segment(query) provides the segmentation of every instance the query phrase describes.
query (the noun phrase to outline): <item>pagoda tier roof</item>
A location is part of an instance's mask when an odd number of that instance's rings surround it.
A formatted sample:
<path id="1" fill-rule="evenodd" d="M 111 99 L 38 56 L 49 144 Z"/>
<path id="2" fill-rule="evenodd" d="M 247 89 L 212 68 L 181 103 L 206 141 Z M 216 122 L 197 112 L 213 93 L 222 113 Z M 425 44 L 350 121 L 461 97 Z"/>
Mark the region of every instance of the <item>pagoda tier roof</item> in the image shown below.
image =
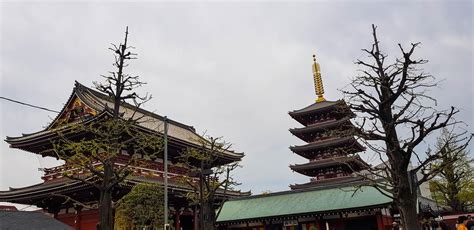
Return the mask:
<path id="1" fill-rule="evenodd" d="M 337 120 L 331 120 L 323 122 L 312 124 L 304 127 L 298 128 L 294 128 L 289 130 L 292 134 L 296 136 L 305 141 L 306 141 L 305 135 L 312 134 L 310 133 L 315 133 L 324 132 L 328 130 L 336 129 L 342 126 L 347 125 L 353 125 L 350 121 L 351 117 L 350 116 L 346 116 L 342 118 Z"/>
<path id="2" fill-rule="evenodd" d="M 295 184 L 288 186 L 293 190 L 307 189 L 316 188 L 322 188 L 330 186 L 335 186 L 339 185 L 339 186 L 357 183 L 358 184 L 362 183 L 365 180 L 362 177 L 354 175 L 349 175 L 347 176 L 337 177 L 318 180 L 317 180 L 302 184 Z"/>
<path id="3" fill-rule="evenodd" d="M 294 116 L 298 116 L 310 114 L 313 114 L 327 111 L 327 109 L 335 108 L 335 106 L 339 105 L 343 105 L 345 104 L 343 100 L 338 100 L 336 101 L 327 101 L 317 102 L 310 105 L 301 109 L 296 110 L 289 112 L 289 115 L 293 117 Z"/>
<path id="4" fill-rule="evenodd" d="M 312 151 L 324 149 L 334 147 L 348 146 L 353 147 L 360 151 L 364 151 L 364 147 L 353 137 L 351 136 L 348 137 L 332 138 L 309 143 L 305 145 L 299 146 L 291 146 L 290 149 L 291 150 L 295 153 L 299 154 L 301 152 L 308 151 Z"/>
<path id="5" fill-rule="evenodd" d="M 96 121 L 106 116 L 110 116 L 110 108 L 113 108 L 113 101 L 111 97 L 76 82 L 73 91 L 64 107 L 59 114 L 47 128 L 37 132 L 16 137 L 6 137 L 6 142 L 8 142 L 12 148 L 18 148 L 38 154 L 49 156 L 56 156 L 50 153 L 45 153 L 51 146 L 46 143 L 57 137 L 58 132 L 66 131 L 71 128 L 69 124 L 64 124 L 64 120 L 74 103 L 78 100 L 86 106 L 94 116 L 86 119 L 86 122 L 91 121 Z M 123 103 L 120 108 L 120 113 L 124 114 L 122 119 L 137 118 L 138 122 L 138 126 L 144 130 L 162 135 L 164 130 L 164 117 L 159 115 L 127 103 Z M 168 124 L 168 135 L 170 143 L 185 147 L 200 147 L 204 139 L 201 135 L 197 134 L 193 127 L 167 118 Z M 227 151 L 220 156 L 228 162 L 237 161 L 241 159 L 245 154 L 232 151 Z"/>
<path id="6" fill-rule="evenodd" d="M 39 203 L 45 203 L 55 198 L 62 198 L 59 196 L 63 195 L 79 196 L 76 194 L 85 194 L 85 198 L 83 197 L 80 199 L 90 199 L 94 200 L 94 197 L 89 193 L 96 190 L 92 185 L 79 181 L 66 178 L 50 181 L 49 181 L 21 188 L 11 188 L 7 191 L 0 191 L 0 202 L 10 202 L 22 204 L 34 204 L 39 206 L 43 206 Z M 154 183 L 163 184 L 163 178 L 136 176 L 127 180 L 119 186 L 121 189 L 130 190 L 135 185 L 141 183 Z M 169 182 L 169 189 L 172 193 L 181 192 L 182 194 L 192 191 L 192 188 L 183 185 L 171 179 Z M 251 192 L 231 191 L 227 191 L 226 194 L 232 197 L 248 196 Z"/>
<path id="7" fill-rule="evenodd" d="M 316 161 L 311 161 L 304 164 L 300 164 L 290 165 L 290 168 L 294 171 L 309 176 L 316 176 L 316 172 L 313 170 L 328 168 L 338 166 L 351 165 L 351 167 L 356 167 L 358 168 L 353 170 L 355 170 L 368 168 L 370 166 L 366 162 L 361 159 L 358 155 L 348 156 L 339 157 L 324 159 Z"/>
<path id="8" fill-rule="evenodd" d="M 333 111 L 337 111 L 340 113 L 352 114 L 352 113 L 348 107 L 344 100 L 339 100 L 335 101 L 327 101 L 317 102 L 310 105 L 304 108 L 297 110 L 296 110 L 289 112 L 289 114 L 292 118 L 296 120 L 305 126 L 305 122 L 303 118 L 309 115 L 314 115 L 323 113 L 327 113 Z"/>

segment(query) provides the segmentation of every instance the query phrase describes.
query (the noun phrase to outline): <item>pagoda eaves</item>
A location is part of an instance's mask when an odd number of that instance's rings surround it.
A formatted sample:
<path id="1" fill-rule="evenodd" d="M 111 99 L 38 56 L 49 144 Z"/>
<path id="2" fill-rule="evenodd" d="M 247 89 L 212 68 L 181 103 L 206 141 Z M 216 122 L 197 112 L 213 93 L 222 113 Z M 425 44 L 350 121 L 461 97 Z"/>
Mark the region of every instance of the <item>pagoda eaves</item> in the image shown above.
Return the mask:
<path id="1" fill-rule="evenodd" d="M 298 153 L 307 151 L 311 151 L 313 152 L 319 150 L 330 148 L 343 147 L 352 147 L 356 152 L 365 150 L 365 148 L 353 137 L 344 137 L 342 138 L 330 138 L 309 143 L 305 145 L 297 146 L 290 146 L 290 148 L 293 152 L 298 154 Z"/>
<path id="2" fill-rule="evenodd" d="M 362 161 L 358 155 L 354 155 L 349 157 L 343 156 L 314 161 L 309 162 L 304 164 L 299 164 L 289 165 L 292 170 L 308 176 L 315 176 L 316 170 L 341 167 L 345 167 L 351 170 L 356 170 L 365 169 L 369 167 L 364 161 Z"/>

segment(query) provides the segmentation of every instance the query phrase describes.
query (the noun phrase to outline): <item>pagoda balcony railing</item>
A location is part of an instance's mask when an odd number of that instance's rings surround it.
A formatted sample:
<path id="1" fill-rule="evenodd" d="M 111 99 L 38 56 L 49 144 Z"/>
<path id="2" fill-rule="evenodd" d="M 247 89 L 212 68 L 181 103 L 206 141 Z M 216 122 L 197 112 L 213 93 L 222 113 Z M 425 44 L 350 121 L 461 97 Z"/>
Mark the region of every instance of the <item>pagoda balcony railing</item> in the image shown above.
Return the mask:
<path id="1" fill-rule="evenodd" d="M 330 160 L 331 159 L 335 161 L 337 161 L 341 158 L 345 157 L 345 155 L 340 153 L 323 153 L 315 156 L 315 158 L 311 159 L 310 158 L 310 162 L 314 162 Z"/>
<path id="2" fill-rule="evenodd" d="M 149 161 L 142 165 L 127 165 L 127 163 L 122 160 L 119 160 L 114 164 L 118 167 L 122 167 L 127 166 L 133 173 L 131 174 L 137 176 L 139 175 L 164 178 L 164 166 L 162 162 L 155 162 Z M 44 168 L 43 170 L 45 174 L 42 178 L 45 182 L 50 181 L 57 179 L 64 178 L 66 173 L 79 175 L 84 174 L 88 174 L 89 172 L 87 169 L 78 167 L 77 166 L 64 164 L 60 166 L 49 168 Z M 168 166 L 168 178 L 172 178 L 183 175 L 187 175 L 189 171 L 187 168 L 177 166 L 170 164 Z M 93 164 L 93 166 L 98 166 L 102 164 L 98 162 Z"/>
<path id="3" fill-rule="evenodd" d="M 321 118 L 323 119 L 318 119 L 309 121 L 307 125 L 308 126 L 314 125 L 316 124 L 320 125 L 318 124 L 323 124 L 336 121 L 338 119 L 334 118 Z"/>
<path id="4" fill-rule="evenodd" d="M 314 140 L 311 142 L 308 143 L 318 143 L 334 140 L 340 139 L 340 137 L 334 136 L 322 136 L 324 137 L 319 137 Z"/>
<path id="5" fill-rule="evenodd" d="M 313 182 L 319 182 L 333 179 L 337 179 L 345 177 L 351 177 L 354 175 L 351 173 L 347 173 L 343 172 L 341 173 L 335 173 L 323 175 L 315 177 L 310 178 L 310 181 Z"/>

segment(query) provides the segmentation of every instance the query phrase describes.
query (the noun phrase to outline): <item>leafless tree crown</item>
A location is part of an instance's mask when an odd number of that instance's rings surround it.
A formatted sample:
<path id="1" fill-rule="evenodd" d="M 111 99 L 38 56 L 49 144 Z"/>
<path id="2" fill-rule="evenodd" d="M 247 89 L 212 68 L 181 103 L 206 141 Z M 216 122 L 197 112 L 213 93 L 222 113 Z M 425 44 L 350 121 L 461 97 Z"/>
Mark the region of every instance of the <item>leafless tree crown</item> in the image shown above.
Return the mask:
<path id="1" fill-rule="evenodd" d="M 460 111 L 453 107 L 446 110 L 436 110 L 436 99 L 429 95 L 429 90 L 438 84 L 433 76 L 424 72 L 422 67 L 428 60 L 415 58 L 414 53 L 421 43 L 412 43 L 408 49 L 399 44 L 397 44 L 402 56 L 389 63 L 388 55 L 381 50 L 380 42 L 377 37 L 376 26 L 372 25 L 373 44 L 370 49 L 361 49 L 368 56 L 368 60 L 357 60 L 356 64 L 360 67 L 358 76 L 354 77 L 349 86 L 342 90 L 345 95 L 350 107 L 358 116 L 356 133 L 372 153 L 373 151 L 382 163 L 381 167 L 374 167 L 371 171 L 379 178 L 384 178 L 387 182 L 386 186 L 382 186 L 388 195 L 397 192 L 394 184 L 398 180 L 397 175 L 402 171 L 406 172 L 412 160 L 416 166 L 412 171 L 413 173 L 420 172 L 424 176 L 417 181 L 418 185 L 430 179 L 439 172 L 439 167 L 434 168 L 431 163 L 441 157 L 443 153 L 429 149 L 419 152 L 419 147 L 429 135 L 433 134 L 445 127 L 453 127 L 460 122 L 455 120 L 453 116 Z M 454 135 L 460 149 L 466 148 L 472 136 L 462 132 Z"/>

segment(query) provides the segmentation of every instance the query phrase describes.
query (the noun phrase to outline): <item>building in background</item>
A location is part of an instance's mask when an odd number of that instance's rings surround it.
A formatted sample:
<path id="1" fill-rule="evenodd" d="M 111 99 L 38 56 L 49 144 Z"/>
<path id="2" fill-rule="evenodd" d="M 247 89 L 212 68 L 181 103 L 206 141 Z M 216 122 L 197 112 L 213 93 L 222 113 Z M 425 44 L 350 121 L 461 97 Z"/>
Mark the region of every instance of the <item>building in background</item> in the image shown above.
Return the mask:
<path id="1" fill-rule="evenodd" d="M 64 177 L 64 172 L 71 172 L 77 175 L 86 173 L 84 170 L 70 167 L 66 164 L 57 167 L 44 169 L 43 183 L 21 188 L 12 188 L 8 191 L 0 191 L 0 201 L 31 205 L 35 205 L 52 214 L 55 218 L 77 230 L 82 229 L 95 230 L 98 219 L 97 201 L 99 197 L 99 191 L 90 185 Z M 10 148 L 15 148 L 30 152 L 45 157 L 57 157 L 53 149 L 53 143 L 61 138 L 57 132 L 68 128 L 67 124 L 78 122 L 91 122 L 98 121 L 108 108 L 112 108 L 113 102 L 110 97 L 76 82 L 75 87 L 66 104 L 59 114 L 47 128 L 41 131 L 16 137 L 7 137 L 6 141 L 10 144 Z M 180 175 L 187 175 L 187 169 L 176 165 L 180 152 L 187 148 L 194 148 L 201 147 L 199 140 L 201 136 L 197 134 L 193 127 L 168 119 L 168 140 L 169 164 L 168 168 L 169 194 L 169 203 L 176 229 L 195 229 L 196 216 L 195 207 L 189 205 L 185 195 L 192 189 L 177 181 Z M 147 164 L 138 166 L 127 165 L 133 172 L 133 176 L 126 180 L 112 198 L 116 201 L 131 190 L 134 185 L 144 182 L 163 183 L 164 174 L 163 159 L 158 158 L 154 161 L 148 161 Z M 133 111 L 146 122 L 138 124 L 143 132 L 149 132 L 159 135 L 163 135 L 164 117 L 128 104 L 122 104 L 120 111 L 126 115 Z M 218 164 L 225 164 L 241 160 L 244 155 L 233 151 L 228 151 L 218 157 Z M 116 161 L 118 166 L 125 165 L 130 157 L 124 150 L 122 155 Z M 226 196 L 235 197 L 249 194 L 236 191 L 228 191 Z M 91 209 L 84 208 L 75 201 L 95 207 Z M 66 135 L 72 136 L 78 134 L 73 132 Z"/>
<path id="2" fill-rule="evenodd" d="M 42 230 L 71 230 L 74 229 L 70 226 L 57 220 L 50 216 L 40 211 L 26 211 L 10 210 L 0 209 L 0 229 L 11 230 L 31 229 Z"/>
<path id="3" fill-rule="evenodd" d="M 234 199 L 226 202 L 218 218 L 218 224 L 223 229 L 245 229 L 262 230 L 272 229 L 301 230 L 382 230 L 390 227 L 393 220 L 391 213 L 393 201 L 372 187 L 363 185 L 368 182 L 358 174 L 370 166 L 360 158 L 357 153 L 365 150 L 354 137 L 352 130 L 353 125 L 350 120 L 354 115 L 343 100 L 333 101 L 328 101 L 323 97 L 324 91 L 319 66 L 314 57 L 313 70 L 314 83 L 317 97 L 316 102 L 304 108 L 290 112 L 289 115 L 305 127 L 290 129 L 291 133 L 308 144 L 289 147 L 293 152 L 307 159 L 308 163 L 289 165 L 292 170 L 310 177 L 310 181 L 306 183 L 290 185 L 291 190 L 287 191 Z"/>

